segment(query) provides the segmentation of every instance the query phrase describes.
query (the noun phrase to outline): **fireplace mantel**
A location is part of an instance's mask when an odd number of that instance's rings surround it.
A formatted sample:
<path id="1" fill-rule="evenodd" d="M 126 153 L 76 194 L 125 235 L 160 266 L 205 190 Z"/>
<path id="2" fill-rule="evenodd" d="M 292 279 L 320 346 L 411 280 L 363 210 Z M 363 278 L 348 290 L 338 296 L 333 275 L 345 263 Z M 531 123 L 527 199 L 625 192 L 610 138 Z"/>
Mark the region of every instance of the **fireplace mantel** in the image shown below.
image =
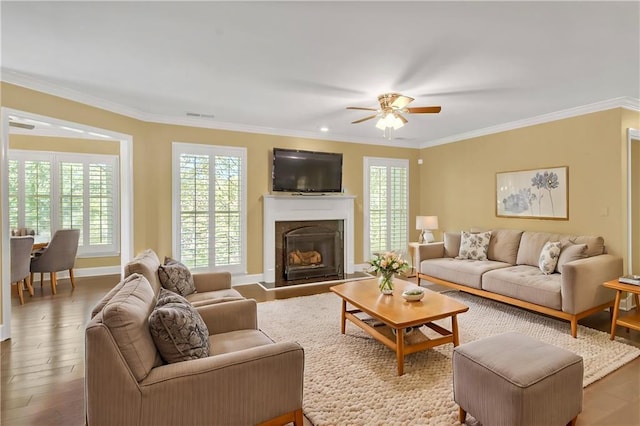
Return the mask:
<path id="1" fill-rule="evenodd" d="M 354 273 L 354 203 L 355 195 L 275 195 L 268 194 L 263 196 L 264 221 L 263 272 L 265 282 L 270 283 L 275 281 L 275 223 L 279 221 L 333 220 L 344 220 L 344 270 L 346 274 Z"/>

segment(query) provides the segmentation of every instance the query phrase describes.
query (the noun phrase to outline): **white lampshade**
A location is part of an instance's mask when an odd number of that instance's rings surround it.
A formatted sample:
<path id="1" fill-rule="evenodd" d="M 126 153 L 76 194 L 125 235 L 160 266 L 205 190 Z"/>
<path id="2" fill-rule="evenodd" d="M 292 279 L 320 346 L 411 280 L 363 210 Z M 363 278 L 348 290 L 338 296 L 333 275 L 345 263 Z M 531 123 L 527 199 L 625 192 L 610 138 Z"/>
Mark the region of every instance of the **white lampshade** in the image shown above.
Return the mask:
<path id="1" fill-rule="evenodd" d="M 439 225 L 438 224 L 438 216 L 416 216 L 416 229 L 425 230 L 433 230 L 438 229 Z"/>

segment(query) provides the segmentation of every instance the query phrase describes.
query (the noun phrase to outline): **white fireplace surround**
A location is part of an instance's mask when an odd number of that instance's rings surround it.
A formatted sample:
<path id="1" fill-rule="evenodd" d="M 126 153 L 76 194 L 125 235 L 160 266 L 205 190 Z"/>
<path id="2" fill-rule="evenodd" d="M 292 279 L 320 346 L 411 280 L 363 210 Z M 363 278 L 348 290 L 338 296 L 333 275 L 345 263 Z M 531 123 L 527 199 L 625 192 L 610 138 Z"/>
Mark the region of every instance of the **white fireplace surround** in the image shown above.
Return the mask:
<path id="1" fill-rule="evenodd" d="M 275 282 L 275 223 L 281 221 L 344 220 L 344 272 L 351 275 L 354 271 L 354 202 L 355 196 L 345 195 L 263 195 L 264 221 L 264 244 L 263 251 L 264 255 L 263 272 L 265 282 L 270 283 Z"/>

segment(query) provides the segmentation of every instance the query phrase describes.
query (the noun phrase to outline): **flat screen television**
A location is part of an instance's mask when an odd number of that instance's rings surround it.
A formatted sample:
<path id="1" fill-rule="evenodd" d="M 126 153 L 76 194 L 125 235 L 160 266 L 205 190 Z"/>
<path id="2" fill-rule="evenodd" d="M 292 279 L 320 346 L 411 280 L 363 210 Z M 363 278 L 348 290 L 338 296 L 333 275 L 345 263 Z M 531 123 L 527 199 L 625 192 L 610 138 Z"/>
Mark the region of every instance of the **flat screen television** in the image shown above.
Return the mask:
<path id="1" fill-rule="evenodd" d="M 272 191 L 307 193 L 331 193 L 342 192 L 342 167 L 343 157 L 341 153 L 316 152 L 281 148 L 273 148 Z"/>

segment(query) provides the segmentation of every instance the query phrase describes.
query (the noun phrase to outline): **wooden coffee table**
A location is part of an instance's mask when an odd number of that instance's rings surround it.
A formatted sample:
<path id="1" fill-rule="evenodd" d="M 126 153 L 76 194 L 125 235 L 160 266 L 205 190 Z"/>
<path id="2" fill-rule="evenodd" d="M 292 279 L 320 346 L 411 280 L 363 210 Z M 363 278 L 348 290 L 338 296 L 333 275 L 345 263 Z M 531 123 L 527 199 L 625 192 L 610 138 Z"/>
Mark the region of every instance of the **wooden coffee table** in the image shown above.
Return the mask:
<path id="1" fill-rule="evenodd" d="M 367 280 L 353 281 L 330 287 L 330 290 L 342 298 L 341 333 L 344 334 L 347 319 L 362 329 L 374 338 L 396 352 L 397 362 L 397 370 L 400 377 L 404 372 L 404 355 L 424 350 L 452 342 L 455 348 L 459 343 L 458 336 L 457 314 L 468 311 L 469 307 L 447 296 L 425 289 L 425 296 L 421 301 L 413 302 L 407 302 L 401 295 L 404 289 L 416 285 L 399 279 L 394 279 L 394 290 L 393 295 L 384 295 L 379 292 L 376 278 Z M 442 337 L 426 338 L 416 344 L 405 343 L 404 334 L 404 328 L 415 327 L 425 325 Z M 386 335 L 377 327 L 368 323 L 356 315 L 364 312 L 394 330 L 395 340 Z M 451 316 L 451 331 L 432 322 Z M 347 310 L 347 304 L 351 305 L 356 308 Z"/>

